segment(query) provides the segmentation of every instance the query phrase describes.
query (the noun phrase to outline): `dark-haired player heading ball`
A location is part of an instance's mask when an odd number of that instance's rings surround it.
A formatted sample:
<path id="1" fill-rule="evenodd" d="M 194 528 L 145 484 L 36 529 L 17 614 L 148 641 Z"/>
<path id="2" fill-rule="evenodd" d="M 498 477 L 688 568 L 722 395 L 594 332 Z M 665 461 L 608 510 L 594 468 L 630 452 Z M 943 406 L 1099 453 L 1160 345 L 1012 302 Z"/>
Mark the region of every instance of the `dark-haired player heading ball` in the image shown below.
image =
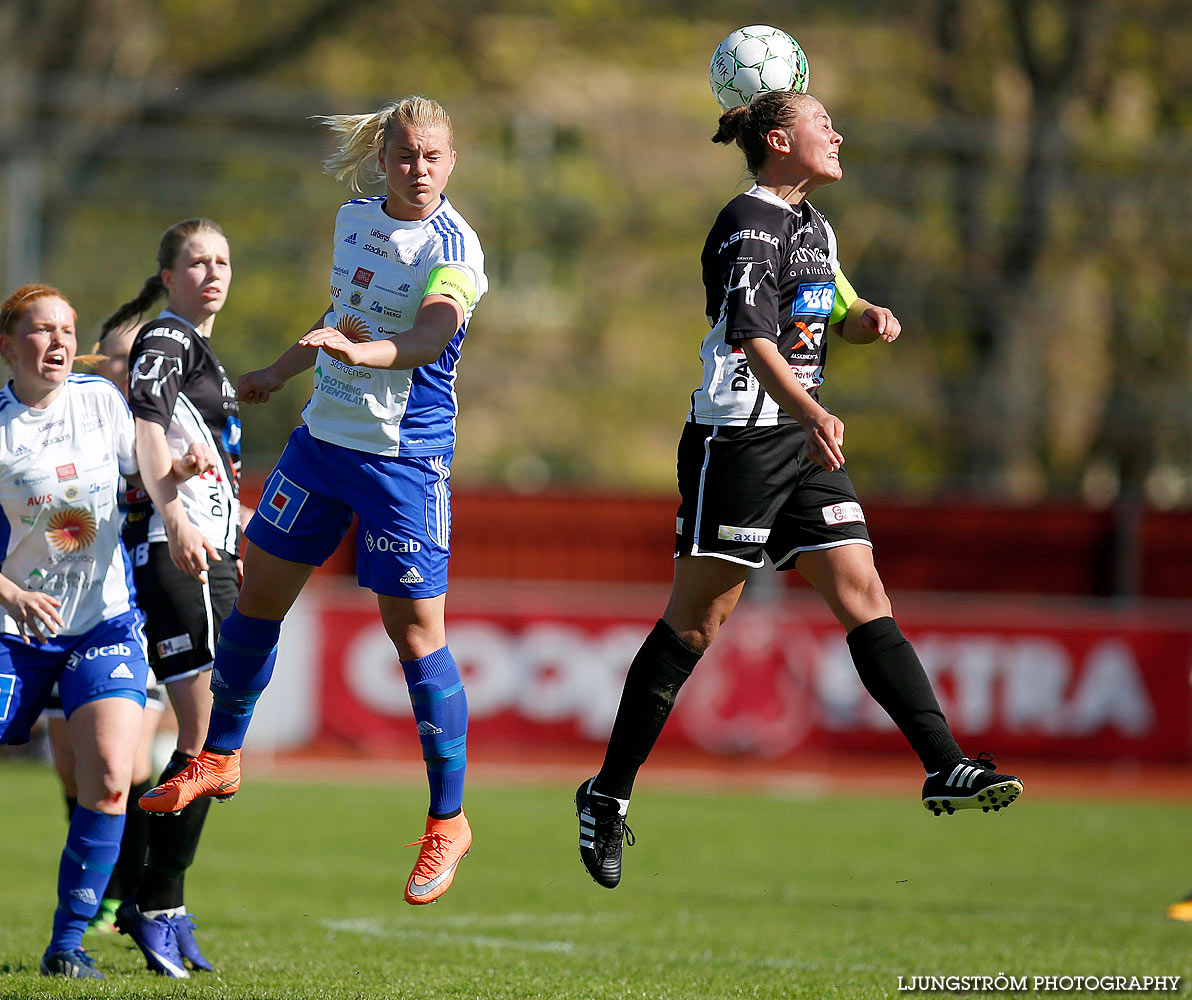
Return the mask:
<path id="1" fill-rule="evenodd" d="M 630 665 L 603 765 L 576 793 L 581 859 L 596 882 L 611 889 L 620 881 L 622 838 L 632 839 L 624 822 L 634 781 L 664 725 L 677 693 L 740 598 L 749 569 L 762 567 L 765 554 L 779 570 L 796 569 L 817 589 L 847 632 L 848 645 L 862 683 L 899 727 L 926 767 L 923 803 L 937 814 L 963 808 L 1001 809 L 1023 791 L 1018 778 L 996 772 L 988 755 L 966 759 L 950 732 L 916 653 L 900 631 L 874 564 L 862 507 L 844 467 L 844 423 L 818 402 L 830 332 L 853 344 L 895 341 L 902 329 L 892 311 L 858 298 L 839 268 L 835 235 L 828 221 L 805 200 L 811 191 L 841 178 L 840 137 L 820 101 L 806 94 L 774 91 L 722 114 L 713 142 L 737 142 L 757 183 L 721 210 L 701 255 L 710 330 L 702 345 L 704 380 L 694 392 L 678 455 L 679 505 L 674 582 L 669 605 Z"/>

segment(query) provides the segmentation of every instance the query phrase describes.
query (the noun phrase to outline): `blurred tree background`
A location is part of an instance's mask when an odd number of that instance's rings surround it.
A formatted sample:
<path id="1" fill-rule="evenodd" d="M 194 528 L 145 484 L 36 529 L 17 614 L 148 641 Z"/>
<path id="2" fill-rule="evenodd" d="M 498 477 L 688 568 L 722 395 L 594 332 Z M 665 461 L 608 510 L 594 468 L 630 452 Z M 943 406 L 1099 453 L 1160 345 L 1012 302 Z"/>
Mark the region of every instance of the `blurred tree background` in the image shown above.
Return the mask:
<path id="1" fill-rule="evenodd" d="M 811 84 L 843 134 L 845 179 L 812 198 L 836 225 L 844 269 L 863 296 L 894 308 L 906 331 L 896 346 L 833 347 L 824 399 L 846 422 L 850 469 L 863 493 L 921 497 L 955 492 L 1016 501 L 1079 497 L 1101 506 L 1133 495 L 1163 508 L 1192 505 L 1192 9 L 1186 0 L 812 0 L 725 5 L 704 0 L 442 0 L 434 6 L 360 0 L 158 0 L 0 0 L 0 211 L 5 288 L 35 277 L 60 285 L 80 309 L 80 329 L 92 331 L 150 275 L 159 235 L 171 222 L 201 213 L 222 222 L 231 242 L 236 279 L 213 341 L 232 376 L 266 363 L 303 331 L 325 306 L 334 211 L 349 193 L 319 171 L 330 146 L 310 115 L 366 110 L 412 91 L 437 97 L 454 116 L 460 159 L 448 193 L 483 239 L 492 289 L 473 318 L 461 368 L 456 483 L 673 491 L 674 447 L 699 368 L 697 348 L 706 331 L 697 258 L 718 209 L 748 183 L 739 152 L 710 144 L 718 112 L 707 85 L 707 63 L 718 40 L 743 23 L 774 23 L 798 37 L 810 60 Z M 245 409 L 246 461 L 267 470 L 297 418 L 310 384 L 298 378 L 275 405 Z"/>

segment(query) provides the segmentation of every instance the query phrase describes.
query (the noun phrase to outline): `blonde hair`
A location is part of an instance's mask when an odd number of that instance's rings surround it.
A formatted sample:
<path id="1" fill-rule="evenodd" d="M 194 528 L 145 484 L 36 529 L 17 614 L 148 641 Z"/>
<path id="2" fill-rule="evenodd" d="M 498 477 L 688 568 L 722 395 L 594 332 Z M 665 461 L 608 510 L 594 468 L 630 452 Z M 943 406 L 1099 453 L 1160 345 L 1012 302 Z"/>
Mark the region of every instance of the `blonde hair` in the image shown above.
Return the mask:
<path id="1" fill-rule="evenodd" d="M 377 164 L 377 150 L 385 146 L 396 128 L 442 128 L 447 130 L 449 144 L 453 145 L 453 131 L 451 119 L 441 105 L 432 99 L 417 95 L 412 95 L 384 105 L 376 111 L 369 114 L 316 116 L 315 120 L 324 124 L 337 140 L 337 150 L 323 162 L 323 170 L 359 193 L 362 184 L 372 184 L 382 179 L 383 175 Z"/>

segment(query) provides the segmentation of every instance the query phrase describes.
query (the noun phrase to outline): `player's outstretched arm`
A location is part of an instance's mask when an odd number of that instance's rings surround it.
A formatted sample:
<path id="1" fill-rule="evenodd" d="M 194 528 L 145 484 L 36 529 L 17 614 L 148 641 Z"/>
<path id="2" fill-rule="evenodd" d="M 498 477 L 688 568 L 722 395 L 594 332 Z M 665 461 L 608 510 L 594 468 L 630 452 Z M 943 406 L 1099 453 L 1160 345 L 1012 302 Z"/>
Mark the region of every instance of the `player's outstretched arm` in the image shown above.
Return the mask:
<path id="1" fill-rule="evenodd" d="M 350 341 L 338 330 L 327 328 L 311 331 L 297 343 L 312 348 L 320 348 L 338 360 L 351 366 L 407 370 L 431 363 L 438 359 L 463 322 L 463 309 L 454 299 L 442 295 L 433 294 L 424 296 L 412 327 L 394 336 L 361 343 Z"/>
<path id="2" fill-rule="evenodd" d="M 268 401 L 272 393 L 281 390 L 289 379 L 314 366 L 318 350 L 305 345 L 300 341 L 291 346 L 274 362 L 265 368 L 246 372 L 237 381 L 237 400 L 242 403 L 264 403 Z M 324 311 L 307 331 L 307 335 L 323 327 L 328 314 Z"/>
<path id="3" fill-rule="evenodd" d="M 891 344 L 901 333 L 901 323 L 888 308 L 875 305 L 859 297 L 849 308 L 843 320 L 831 327 L 847 342 L 862 345 L 871 343 L 879 339 Z"/>

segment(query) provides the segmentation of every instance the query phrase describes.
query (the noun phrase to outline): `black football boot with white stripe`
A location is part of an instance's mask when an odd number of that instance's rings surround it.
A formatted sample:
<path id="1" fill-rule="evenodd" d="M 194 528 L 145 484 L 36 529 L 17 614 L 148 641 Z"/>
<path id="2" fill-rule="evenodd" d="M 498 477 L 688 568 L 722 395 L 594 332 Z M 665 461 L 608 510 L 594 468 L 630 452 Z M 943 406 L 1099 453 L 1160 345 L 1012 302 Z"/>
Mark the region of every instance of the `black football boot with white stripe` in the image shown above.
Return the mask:
<path id="1" fill-rule="evenodd" d="M 948 768 L 928 774 L 923 788 L 922 797 L 924 806 L 938 816 L 945 812 L 950 815 L 959 809 L 981 809 L 986 812 L 1007 807 L 1024 791 L 1022 781 L 1016 776 L 998 773 L 990 754 L 981 752 L 976 759 L 963 758 Z"/>
<path id="2" fill-rule="evenodd" d="M 579 853 L 583 864 L 593 880 L 605 888 L 612 889 L 618 885 L 621 878 L 622 843 L 633 846 L 635 840 L 632 832 L 625 822 L 629 801 L 594 792 L 591 787 L 594 779 L 589 779 L 580 784 L 575 796 L 576 812 L 580 822 Z"/>

